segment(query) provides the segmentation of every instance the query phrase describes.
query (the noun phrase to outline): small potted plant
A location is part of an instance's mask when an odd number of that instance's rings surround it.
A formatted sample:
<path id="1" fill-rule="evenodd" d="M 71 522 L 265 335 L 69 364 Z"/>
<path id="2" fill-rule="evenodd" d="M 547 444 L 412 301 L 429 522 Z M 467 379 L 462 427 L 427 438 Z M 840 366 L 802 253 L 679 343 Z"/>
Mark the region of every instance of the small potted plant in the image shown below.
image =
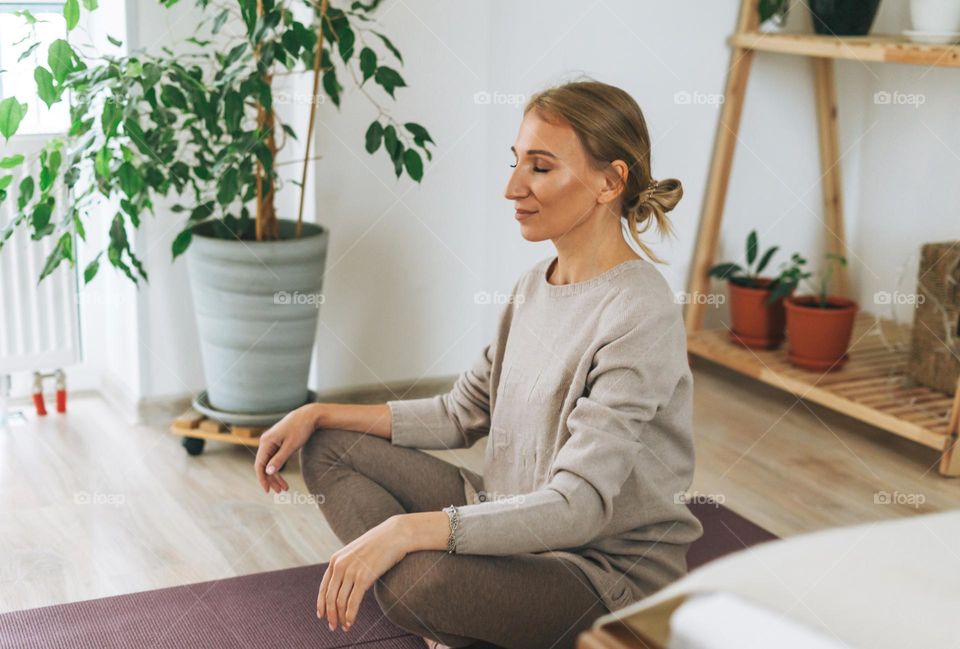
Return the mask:
<path id="1" fill-rule="evenodd" d="M 789 347 L 787 356 L 791 363 L 800 368 L 818 371 L 830 371 L 842 367 L 848 359 L 847 352 L 858 307 L 855 301 L 829 293 L 828 286 L 829 280 L 837 265 L 846 266 L 846 257 L 828 252 L 826 268 L 817 275 L 815 284 L 809 284 L 813 293 L 786 297 L 784 303 L 786 310 L 786 333 Z M 796 286 L 802 281 L 813 276 L 802 268 L 807 261 L 795 253 L 792 258 L 793 264 L 782 272 L 779 279 L 782 284 Z"/>
<path id="2" fill-rule="evenodd" d="M 733 341 L 746 347 L 763 349 L 776 348 L 784 338 L 785 317 L 782 295 L 773 296 L 772 291 L 777 287 L 778 279 L 760 275 L 767 266 L 779 247 L 774 246 L 766 250 L 758 261 L 759 245 L 757 233 L 754 229 L 749 233 L 746 244 L 746 269 L 735 263 L 723 263 L 713 266 L 709 272 L 709 276 L 727 280 L 732 326 L 728 335 Z"/>
<path id="3" fill-rule="evenodd" d="M 782 30 L 786 23 L 790 6 L 789 0 L 758 0 L 759 29 L 763 32 L 778 32 Z"/>

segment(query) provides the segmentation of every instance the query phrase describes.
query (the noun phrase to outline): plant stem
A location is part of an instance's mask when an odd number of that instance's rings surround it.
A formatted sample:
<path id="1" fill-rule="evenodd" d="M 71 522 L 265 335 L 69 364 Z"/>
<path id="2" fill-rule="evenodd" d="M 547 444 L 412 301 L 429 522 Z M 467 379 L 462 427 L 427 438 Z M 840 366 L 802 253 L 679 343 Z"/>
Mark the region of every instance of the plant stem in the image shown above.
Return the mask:
<path id="1" fill-rule="evenodd" d="M 323 27 L 328 5 L 328 0 L 322 0 L 320 11 L 316 51 L 314 61 L 314 67 L 312 97 L 310 104 L 308 130 L 305 145 L 305 149 L 301 179 L 300 197 L 295 235 L 299 240 L 302 233 L 302 222 L 306 185 L 306 178 L 314 127 L 317 103 L 316 98 L 318 93 L 323 41 Z"/>

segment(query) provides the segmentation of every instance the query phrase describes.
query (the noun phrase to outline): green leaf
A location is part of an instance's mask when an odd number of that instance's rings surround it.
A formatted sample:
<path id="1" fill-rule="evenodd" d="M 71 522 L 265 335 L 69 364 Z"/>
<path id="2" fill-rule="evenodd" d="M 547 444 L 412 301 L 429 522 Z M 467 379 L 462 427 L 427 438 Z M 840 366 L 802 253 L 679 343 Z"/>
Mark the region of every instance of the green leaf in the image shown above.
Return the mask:
<path id="1" fill-rule="evenodd" d="M 360 53 L 360 68 L 363 74 L 363 79 L 361 84 L 370 78 L 375 72 L 377 65 L 377 57 L 375 52 L 368 47 L 364 47 Z"/>
<path id="2" fill-rule="evenodd" d="M 396 158 L 395 152 L 399 143 L 395 129 L 392 125 L 388 125 L 384 131 L 383 136 L 384 145 L 388 153 L 392 159 Z"/>
<path id="3" fill-rule="evenodd" d="M 9 97 L 0 101 L 0 133 L 8 140 L 17 130 L 21 122 L 27 111 L 27 104 L 19 102 L 15 97 Z"/>
<path id="4" fill-rule="evenodd" d="M 38 66 L 34 71 L 34 76 L 37 86 L 38 96 L 49 108 L 60 99 L 60 94 L 55 87 L 53 77 L 49 70 L 42 66 Z"/>
<path id="5" fill-rule="evenodd" d="M 382 86 L 389 95 L 395 98 L 394 92 L 394 88 L 406 86 L 405 82 L 399 73 L 395 70 L 387 66 L 381 66 L 376 69 L 374 76 L 375 82 Z"/>
<path id="6" fill-rule="evenodd" d="M 407 149 L 404 153 L 403 159 L 405 168 L 412 179 L 418 182 L 422 179 L 423 171 L 423 165 L 422 160 L 418 153 L 412 149 Z"/>
<path id="7" fill-rule="evenodd" d="M 161 101 L 167 106 L 173 108 L 179 108 L 186 111 L 188 107 L 184 94 L 177 88 L 168 84 L 164 84 L 161 89 Z"/>
<path id="8" fill-rule="evenodd" d="M 19 186 L 18 201 L 18 210 L 23 210 L 32 197 L 35 189 L 35 183 L 32 176 L 25 176 L 21 181 Z"/>
<path id="9" fill-rule="evenodd" d="M 141 191 L 143 185 L 143 181 L 141 173 L 134 165 L 129 162 L 125 162 L 117 169 L 117 176 L 121 189 L 127 196 L 131 198 Z"/>
<path id="10" fill-rule="evenodd" d="M 756 231 L 752 230 L 748 235 L 747 244 L 747 260 L 748 266 L 753 264 L 753 263 L 756 258 L 758 250 L 758 239 Z"/>
<path id="11" fill-rule="evenodd" d="M 83 6 L 89 11 L 93 11 L 97 9 L 98 5 L 98 0 L 83 0 Z"/>
<path id="12" fill-rule="evenodd" d="M 416 123 L 408 122 L 403 125 L 414 137 L 414 142 L 423 147 L 425 142 L 429 142 L 434 143 L 426 129 L 422 126 Z"/>
<path id="13" fill-rule="evenodd" d="M 52 212 L 52 198 L 48 198 L 48 201 L 39 202 L 35 207 L 31 217 L 31 225 L 34 230 L 34 236 L 38 236 L 39 233 L 45 230 L 50 223 L 50 219 Z"/>
<path id="14" fill-rule="evenodd" d="M 121 47 L 124 43 L 122 41 L 113 37 L 109 35 L 107 35 L 107 40 L 113 45 L 117 47 Z"/>
<path id="15" fill-rule="evenodd" d="M 378 32 L 374 31 L 373 33 L 377 35 L 383 42 L 384 44 L 403 65 L 403 60 L 401 55 L 399 51 L 388 38 L 384 35 Z"/>
<path id="16" fill-rule="evenodd" d="M 218 187 L 217 199 L 220 204 L 225 206 L 232 202 L 238 192 L 238 173 L 236 167 L 230 167 L 223 175 L 220 180 Z"/>
<path id="17" fill-rule="evenodd" d="M 73 242 L 72 235 L 68 232 L 64 232 L 59 239 L 55 247 L 51 252 L 47 259 L 38 281 L 38 284 L 58 267 L 60 263 L 66 260 L 73 263 Z"/>
<path id="18" fill-rule="evenodd" d="M 393 155 L 393 159 L 396 177 L 399 178 L 403 170 L 405 147 L 399 140 Z"/>
<path id="19" fill-rule="evenodd" d="M 383 135 L 383 126 L 377 121 L 371 123 L 366 132 L 365 139 L 365 148 L 368 153 L 373 154 L 380 146 Z"/>
<path id="20" fill-rule="evenodd" d="M 99 267 L 99 260 L 102 253 L 101 251 L 91 262 L 89 262 L 84 271 L 84 284 L 87 284 L 94 278 L 98 271 Z"/>
<path id="21" fill-rule="evenodd" d="M 773 246 L 765 252 L 760 261 L 757 267 L 756 272 L 758 274 L 762 272 L 768 264 L 771 259 L 776 252 L 780 248 L 777 246 Z"/>
<path id="22" fill-rule="evenodd" d="M 75 52 L 66 40 L 60 39 L 56 39 L 50 46 L 48 52 L 48 63 L 55 79 L 58 83 L 62 83 L 68 74 L 76 69 L 75 62 L 79 60 Z"/>
<path id="23" fill-rule="evenodd" d="M 24 160 L 24 156 L 21 154 L 17 154 L 0 159 L 0 168 L 4 168 L 6 169 L 13 168 L 21 164 Z"/>
<path id="24" fill-rule="evenodd" d="M 230 90 L 224 98 L 224 118 L 228 131 L 235 132 L 240 130 L 241 119 L 243 114 L 243 99 L 239 92 Z"/>
<path id="25" fill-rule="evenodd" d="M 13 179 L 13 175 L 9 175 L 0 177 L 0 193 L 4 190 L 12 183 Z"/>
<path id="26" fill-rule="evenodd" d="M 121 119 L 121 112 L 114 101 L 108 97 L 103 106 L 103 112 L 101 116 L 101 125 L 105 138 L 108 139 L 115 134 Z"/>
<path id="27" fill-rule="evenodd" d="M 95 157 L 94 166 L 95 174 L 100 178 L 107 180 L 110 176 L 110 164 L 112 157 L 112 152 L 107 146 L 103 146 L 97 153 Z"/>
<path id="28" fill-rule="evenodd" d="M 338 82 L 335 71 L 332 69 L 322 75 L 322 83 L 325 91 L 338 108 L 340 104 L 339 92 L 344 88 Z"/>
<path id="29" fill-rule="evenodd" d="M 79 21 L 80 9 L 78 0 L 66 0 L 63 10 L 63 15 L 65 19 L 67 30 L 69 31 L 75 28 Z"/>
<path id="30" fill-rule="evenodd" d="M 172 244 L 172 254 L 174 260 L 188 248 L 192 240 L 192 226 L 181 231 L 175 238 Z"/>

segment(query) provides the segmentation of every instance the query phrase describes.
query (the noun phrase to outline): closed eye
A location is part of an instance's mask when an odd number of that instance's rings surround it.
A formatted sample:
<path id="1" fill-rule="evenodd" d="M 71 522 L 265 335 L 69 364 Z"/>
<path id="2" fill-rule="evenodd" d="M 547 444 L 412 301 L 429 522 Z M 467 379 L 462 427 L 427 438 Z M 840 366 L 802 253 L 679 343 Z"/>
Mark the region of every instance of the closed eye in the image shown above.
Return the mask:
<path id="1" fill-rule="evenodd" d="M 547 169 L 542 169 L 535 166 L 533 168 L 534 172 L 539 173 L 546 173 L 551 170 Z M 516 168 L 517 164 L 516 163 L 514 164 L 508 165 L 512 168 Z"/>

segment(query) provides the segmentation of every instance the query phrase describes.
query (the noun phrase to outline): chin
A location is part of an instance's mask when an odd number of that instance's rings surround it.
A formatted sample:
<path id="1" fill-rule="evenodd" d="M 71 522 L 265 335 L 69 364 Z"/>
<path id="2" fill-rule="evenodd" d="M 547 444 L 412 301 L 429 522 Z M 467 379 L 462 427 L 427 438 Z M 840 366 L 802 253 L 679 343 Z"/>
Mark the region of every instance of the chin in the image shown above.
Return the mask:
<path id="1" fill-rule="evenodd" d="M 526 240 L 532 242 L 538 242 L 543 241 L 549 238 L 548 236 L 544 236 L 538 229 L 530 226 L 520 225 L 520 232 L 522 237 Z"/>

